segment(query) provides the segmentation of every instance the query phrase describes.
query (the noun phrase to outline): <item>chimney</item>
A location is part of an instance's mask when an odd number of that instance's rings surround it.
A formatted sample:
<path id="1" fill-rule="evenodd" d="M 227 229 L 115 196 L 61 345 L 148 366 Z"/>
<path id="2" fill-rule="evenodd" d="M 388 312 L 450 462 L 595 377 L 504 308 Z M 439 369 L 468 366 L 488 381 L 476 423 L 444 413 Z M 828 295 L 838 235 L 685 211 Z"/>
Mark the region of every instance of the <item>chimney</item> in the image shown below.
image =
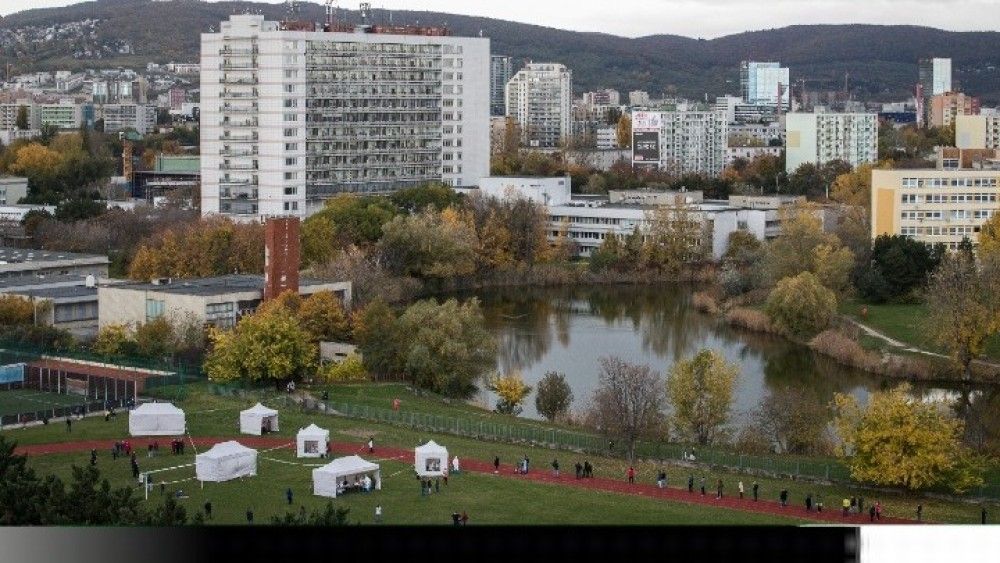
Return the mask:
<path id="1" fill-rule="evenodd" d="M 265 277 L 263 301 L 270 300 L 289 290 L 297 293 L 299 289 L 300 247 L 300 220 L 296 217 L 273 217 L 267 219 L 265 225 Z"/>

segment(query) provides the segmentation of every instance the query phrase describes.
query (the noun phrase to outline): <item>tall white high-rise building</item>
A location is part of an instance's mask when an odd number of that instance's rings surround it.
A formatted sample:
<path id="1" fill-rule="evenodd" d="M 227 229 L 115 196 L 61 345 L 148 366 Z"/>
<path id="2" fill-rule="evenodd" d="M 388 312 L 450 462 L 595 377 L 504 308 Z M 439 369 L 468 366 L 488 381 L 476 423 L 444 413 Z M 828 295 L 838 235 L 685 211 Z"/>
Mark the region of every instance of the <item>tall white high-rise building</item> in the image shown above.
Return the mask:
<path id="1" fill-rule="evenodd" d="M 662 169 L 676 174 L 689 173 L 698 173 L 712 176 L 720 174 L 725 165 L 728 130 L 726 111 L 664 111 L 660 112 L 633 112 L 632 117 L 633 143 L 633 165 Z"/>
<path id="2" fill-rule="evenodd" d="M 858 113 L 792 113 L 786 115 L 786 172 L 792 173 L 801 165 L 807 163 L 821 165 L 834 160 L 844 160 L 853 167 L 866 163 L 877 162 L 878 122 L 878 114 Z"/>
<path id="3" fill-rule="evenodd" d="M 546 63 L 530 63 L 522 69 L 508 82 L 506 90 L 506 115 L 515 119 L 521 128 L 522 142 L 525 146 L 541 148 L 556 148 L 571 132 L 572 96 L 572 72 L 562 64 Z"/>
<path id="4" fill-rule="evenodd" d="M 506 85 L 513 75 L 513 64 L 511 56 L 492 55 L 490 67 L 490 116 L 504 116 L 506 107 L 505 98 Z"/>
<path id="5" fill-rule="evenodd" d="M 777 107 L 779 103 L 779 87 L 781 90 L 780 104 L 784 110 L 790 109 L 789 68 L 780 66 L 779 62 L 767 62 L 743 61 L 741 65 L 741 92 L 744 99 L 749 105 L 764 105 Z"/>
<path id="6" fill-rule="evenodd" d="M 629 106 L 645 106 L 649 105 L 650 101 L 650 97 L 648 92 L 639 90 L 629 91 Z"/>
<path id="7" fill-rule="evenodd" d="M 320 208 L 324 200 L 342 193 L 381 194 L 437 180 L 453 186 L 472 186 L 489 171 L 489 39 L 452 37 L 439 28 L 332 27 L 333 31 L 312 31 L 310 24 L 287 29 L 258 15 L 235 15 L 222 22 L 220 32 L 202 34 L 201 85 L 202 213 L 236 216 L 305 215 Z"/>
<path id="8" fill-rule="evenodd" d="M 953 91 L 952 80 L 952 62 L 950 58 L 929 58 L 918 60 L 918 80 L 920 97 L 918 101 L 920 105 L 918 116 L 922 124 L 927 125 L 931 119 L 931 100 L 936 95 L 948 93 Z"/>

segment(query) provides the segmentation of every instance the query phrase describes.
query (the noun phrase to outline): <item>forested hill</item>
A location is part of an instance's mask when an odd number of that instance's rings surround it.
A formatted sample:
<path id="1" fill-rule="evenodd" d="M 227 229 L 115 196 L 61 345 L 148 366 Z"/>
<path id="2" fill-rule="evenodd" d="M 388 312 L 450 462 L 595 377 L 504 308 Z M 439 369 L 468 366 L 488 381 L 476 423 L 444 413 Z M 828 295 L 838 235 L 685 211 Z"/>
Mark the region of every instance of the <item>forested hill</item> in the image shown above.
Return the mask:
<path id="1" fill-rule="evenodd" d="M 573 69 L 575 91 L 580 92 L 601 87 L 614 87 L 623 92 L 639 88 L 655 94 L 667 92 L 699 98 L 738 91 L 738 63 L 743 59 L 778 60 L 792 68 L 792 80 L 806 79 L 809 90 L 841 90 L 845 82 L 857 98 L 897 99 L 911 93 L 917 77 L 917 59 L 930 56 L 953 58 L 956 86 L 983 98 L 986 103 L 1000 103 L 1000 32 L 954 32 L 910 26 L 834 25 L 797 26 L 744 33 L 708 40 L 662 34 L 634 39 L 605 34 L 576 32 L 487 18 L 428 12 L 393 11 L 392 23 L 446 24 L 458 35 L 478 36 L 480 32 L 492 40 L 492 53 L 512 55 L 519 64 L 526 60 L 562 62 Z M 27 10 L 0 20 L 0 64 L 14 63 L 14 73 L 41 69 L 122 66 L 142 66 L 146 62 L 197 61 L 200 34 L 235 12 L 258 11 L 270 19 L 280 19 L 284 13 L 283 5 L 243 2 L 208 3 L 197 0 L 98 0 L 60 8 Z M 301 18 L 321 22 L 324 10 L 321 4 L 302 3 Z M 387 12 L 375 10 L 375 21 L 388 21 Z M 349 21 L 358 21 L 357 12 L 347 12 Z"/>

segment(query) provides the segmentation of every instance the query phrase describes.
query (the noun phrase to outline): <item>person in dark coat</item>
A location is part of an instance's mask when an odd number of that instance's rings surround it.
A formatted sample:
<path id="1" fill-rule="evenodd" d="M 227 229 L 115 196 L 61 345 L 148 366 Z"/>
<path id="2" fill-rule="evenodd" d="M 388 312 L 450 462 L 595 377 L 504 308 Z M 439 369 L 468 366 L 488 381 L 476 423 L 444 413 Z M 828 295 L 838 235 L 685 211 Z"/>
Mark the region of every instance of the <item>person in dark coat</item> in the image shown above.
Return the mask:
<path id="1" fill-rule="evenodd" d="M 96 448 L 91 450 L 91 454 L 90 461 L 91 466 L 95 466 L 97 461 L 97 452 Z"/>
<path id="2" fill-rule="evenodd" d="M 500 459 L 497 455 L 494 460 L 494 474 L 499 473 Z"/>
<path id="3" fill-rule="evenodd" d="M 754 502 L 758 501 L 758 496 L 759 484 L 755 481 L 752 486 L 753 498 Z"/>
<path id="4" fill-rule="evenodd" d="M 870 522 L 874 522 L 875 521 L 876 513 L 876 509 L 874 505 L 871 505 L 869 509 Z"/>
<path id="5" fill-rule="evenodd" d="M 204 504 L 204 510 L 206 517 L 206 519 L 212 519 L 212 505 L 211 501 L 206 501 Z"/>
<path id="6" fill-rule="evenodd" d="M 984 506 L 981 510 L 981 523 L 985 525 L 987 522 L 987 512 Z"/>
<path id="7" fill-rule="evenodd" d="M 813 501 L 811 492 L 806 496 L 805 503 L 807 512 L 811 512 L 812 508 Z"/>
<path id="8" fill-rule="evenodd" d="M 918 504 L 916 511 L 916 516 L 918 521 L 922 521 L 922 504 Z"/>
<path id="9" fill-rule="evenodd" d="M 248 508 L 246 512 L 246 517 L 248 525 L 249 524 L 253 524 L 253 520 L 254 516 L 253 512 L 251 508 Z"/>
<path id="10" fill-rule="evenodd" d="M 689 477 L 687 482 L 688 486 L 688 491 L 689 493 L 693 493 L 694 483 L 694 478 L 692 474 L 689 474 Z"/>
<path id="11" fill-rule="evenodd" d="M 576 478 L 580 480 L 583 468 L 583 467 L 578 460 L 575 465 Z"/>
<path id="12" fill-rule="evenodd" d="M 293 492 L 291 488 L 286 489 L 286 496 L 287 502 L 290 506 L 291 505 L 293 501 Z"/>
<path id="13" fill-rule="evenodd" d="M 700 481 L 700 491 L 702 496 L 706 495 L 706 487 L 705 478 L 701 476 Z"/>
<path id="14" fill-rule="evenodd" d="M 780 493 L 780 502 L 782 507 L 786 507 L 788 498 L 788 493 L 787 489 L 782 489 Z"/>

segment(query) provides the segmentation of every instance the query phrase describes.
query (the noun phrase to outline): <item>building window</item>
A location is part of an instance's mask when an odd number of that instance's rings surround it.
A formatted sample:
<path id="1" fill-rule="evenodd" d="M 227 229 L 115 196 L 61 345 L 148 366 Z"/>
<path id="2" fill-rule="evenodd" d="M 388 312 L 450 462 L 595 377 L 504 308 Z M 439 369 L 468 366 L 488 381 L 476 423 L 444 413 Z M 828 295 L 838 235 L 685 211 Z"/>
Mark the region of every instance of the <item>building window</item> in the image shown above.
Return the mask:
<path id="1" fill-rule="evenodd" d="M 288 166 L 295 166 L 297 163 L 297 158 L 294 157 L 290 157 L 285 159 L 285 165 Z"/>
<path id="2" fill-rule="evenodd" d="M 285 187 L 284 190 L 284 195 L 297 195 L 297 187 Z"/>
<path id="3" fill-rule="evenodd" d="M 287 180 L 293 180 L 297 179 L 297 173 L 295 172 L 285 172 L 284 175 L 284 179 Z"/>
<path id="4" fill-rule="evenodd" d="M 284 202 L 284 210 L 287 211 L 297 211 L 298 209 L 298 202 Z"/>
<path id="5" fill-rule="evenodd" d="M 164 312 L 164 301 L 162 300 L 146 299 L 146 322 L 153 320 L 162 316 Z"/>
<path id="6" fill-rule="evenodd" d="M 296 136 L 297 129 L 293 128 L 285 128 L 284 131 L 284 136 L 287 137 L 291 137 Z"/>

